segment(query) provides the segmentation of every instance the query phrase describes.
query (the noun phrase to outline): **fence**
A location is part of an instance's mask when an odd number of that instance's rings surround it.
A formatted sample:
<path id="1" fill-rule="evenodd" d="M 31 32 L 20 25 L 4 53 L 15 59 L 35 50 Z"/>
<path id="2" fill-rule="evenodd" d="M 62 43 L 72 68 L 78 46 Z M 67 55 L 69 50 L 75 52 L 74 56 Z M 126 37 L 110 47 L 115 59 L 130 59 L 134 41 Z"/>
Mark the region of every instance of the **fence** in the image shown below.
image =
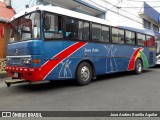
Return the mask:
<path id="1" fill-rule="evenodd" d="M 5 71 L 6 61 L 6 59 L 4 59 L 0 58 L 0 71 Z"/>

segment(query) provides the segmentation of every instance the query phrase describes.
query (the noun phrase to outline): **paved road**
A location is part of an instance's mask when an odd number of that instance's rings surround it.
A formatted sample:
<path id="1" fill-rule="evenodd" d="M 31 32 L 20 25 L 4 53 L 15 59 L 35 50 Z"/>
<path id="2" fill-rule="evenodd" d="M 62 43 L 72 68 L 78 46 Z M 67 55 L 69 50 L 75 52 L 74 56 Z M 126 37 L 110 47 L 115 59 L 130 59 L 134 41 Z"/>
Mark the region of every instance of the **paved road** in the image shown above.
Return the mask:
<path id="1" fill-rule="evenodd" d="M 160 110 L 160 66 L 146 70 L 140 75 L 134 75 L 130 72 L 121 73 L 98 77 L 98 79 L 93 81 L 90 85 L 81 87 L 77 86 L 71 81 L 62 81 L 50 83 L 50 82 L 34 84 L 28 85 L 30 84 L 24 84 L 14 85 L 9 88 L 7 88 L 3 81 L 4 79 L 0 81 L 0 111 L 4 110 L 8 111 L 13 110 L 13 111 L 17 110 L 21 111 L 22 110 L 26 110 L 24 111 L 31 110 L 64 111 L 64 110 L 69 111 L 81 110 L 84 111 L 103 111 L 101 110 L 108 111 L 147 111 L 151 111 Z"/>

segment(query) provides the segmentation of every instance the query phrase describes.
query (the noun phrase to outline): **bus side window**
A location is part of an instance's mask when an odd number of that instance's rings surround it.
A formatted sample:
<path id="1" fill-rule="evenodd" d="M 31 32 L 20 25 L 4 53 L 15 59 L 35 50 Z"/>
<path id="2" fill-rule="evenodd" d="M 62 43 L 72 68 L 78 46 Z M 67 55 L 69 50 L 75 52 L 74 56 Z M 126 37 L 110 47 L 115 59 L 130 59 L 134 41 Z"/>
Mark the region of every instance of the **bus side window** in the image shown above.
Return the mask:
<path id="1" fill-rule="evenodd" d="M 92 40 L 95 41 L 100 41 L 101 37 L 101 25 L 96 24 L 92 24 Z"/>
<path id="2" fill-rule="evenodd" d="M 118 29 L 116 28 L 112 28 L 112 43 L 119 43 L 118 38 Z"/>
<path id="3" fill-rule="evenodd" d="M 127 31 L 126 29 L 126 38 L 125 36 L 126 40 L 126 44 L 135 45 L 135 33 L 130 31 Z"/>
<path id="4" fill-rule="evenodd" d="M 137 33 L 137 41 L 138 45 L 143 45 L 142 40 L 142 34 Z"/>
<path id="5" fill-rule="evenodd" d="M 83 21 L 79 21 L 78 34 L 78 39 L 81 40 L 82 40 L 83 34 L 83 29 L 84 25 Z"/>
<path id="6" fill-rule="evenodd" d="M 73 18 L 66 18 L 66 38 L 71 39 L 78 39 L 78 28 L 79 24 L 78 26 L 78 20 L 77 20 Z"/>
<path id="7" fill-rule="evenodd" d="M 145 35 L 138 33 L 137 34 L 138 45 L 147 46 L 147 43 Z"/>
<path id="8" fill-rule="evenodd" d="M 104 42 L 109 42 L 109 27 L 103 26 L 102 25 L 101 34 L 101 41 Z"/>
<path id="9" fill-rule="evenodd" d="M 47 13 L 46 16 L 49 16 L 51 20 L 50 19 L 50 23 L 51 21 L 49 29 L 45 30 L 47 29 L 44 30 L 45 36 L 46 39 L 59 38 L 63 38 L 62 22 L 62 17 L 60 16 L 54 15 Z"/>
<path id="10" fill-rule="evenodd" d="M 115 43 L 124 44 L 124 30 L 121 30 L 116 28 L 112 28 L 112 43 Z"/>
<path id="11" fill-rule="evenodd" d="M 153 46 L 151 47 L 155 46 L 155 40 L 153 36 L 146 35 L 148 36 L 146 36 L 147 42 L 147 46 Z"/>
<path id="12" fill-rule="evenodd" d="M 81 39 L 85 40 L 89 40 L 89 34 L 90 36 L 89 29 L 89 23 L 88 22 L 84 22 L 83 35 L 82 37 L 84 37 Z"/>
<path id="13" fill-rule="evenodd" d="M 119 30 L 119 36 L 118 34 L 119 38 L 119 42 L 120 44 L 124 44 L 124 30 Z"/>

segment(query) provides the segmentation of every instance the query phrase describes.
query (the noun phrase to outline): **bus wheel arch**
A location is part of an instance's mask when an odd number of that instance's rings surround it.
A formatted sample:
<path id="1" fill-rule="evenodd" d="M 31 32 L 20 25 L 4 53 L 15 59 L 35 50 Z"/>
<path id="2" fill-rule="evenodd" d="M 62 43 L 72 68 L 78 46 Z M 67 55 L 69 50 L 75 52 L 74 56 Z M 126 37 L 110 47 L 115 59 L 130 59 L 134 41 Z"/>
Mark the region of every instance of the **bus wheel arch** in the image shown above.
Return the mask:
<path id="1" fill-rule="evenodd" d="M 135 68 L 134 71 L 136 75 L 137 73 L 137 75 L 142 73 L 143 67 L 143 60 L 141 58 L 137 58 L 135 62 Z"/>
<path id="2" fill-rule="evenodd" d="M 76 81 L 78 84 L 84 86 L 82 85 L 86 85 L 90 83 L 92 79 L 96 78 L 96 74 L 94 65 L 93 64 L 90 60 L 83 60 L 79 62 L 76 67 L 75 72 L 75 77 Z M 90 77 L 88 81 L 83 80 L 81 76 L 82 74 L 83 69 L 84 71 L 85 69 L 87 74 L 89 71 Z"/>

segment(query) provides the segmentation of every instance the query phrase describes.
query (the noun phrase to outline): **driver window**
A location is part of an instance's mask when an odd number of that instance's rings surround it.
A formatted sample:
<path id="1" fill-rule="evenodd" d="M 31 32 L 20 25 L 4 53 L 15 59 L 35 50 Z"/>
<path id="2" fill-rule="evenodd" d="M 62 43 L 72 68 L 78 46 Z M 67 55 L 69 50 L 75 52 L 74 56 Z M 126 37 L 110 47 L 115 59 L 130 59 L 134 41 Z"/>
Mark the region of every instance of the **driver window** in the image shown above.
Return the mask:
<path id="1" fill-rule="evenodd" d="M 50 28 L 46 30 L 45 28 L 44 30 L 45 37 L 46 39 L 50 39 L 54 38 L 52 39 L 57 38 L 63 38 L 62 23 L 62 17 L 57 15 L 47 14 L 46 15 L 50 20 L 49 19 L 50 23 L 47 24 L 51 25 L 48 27 Z"/>

